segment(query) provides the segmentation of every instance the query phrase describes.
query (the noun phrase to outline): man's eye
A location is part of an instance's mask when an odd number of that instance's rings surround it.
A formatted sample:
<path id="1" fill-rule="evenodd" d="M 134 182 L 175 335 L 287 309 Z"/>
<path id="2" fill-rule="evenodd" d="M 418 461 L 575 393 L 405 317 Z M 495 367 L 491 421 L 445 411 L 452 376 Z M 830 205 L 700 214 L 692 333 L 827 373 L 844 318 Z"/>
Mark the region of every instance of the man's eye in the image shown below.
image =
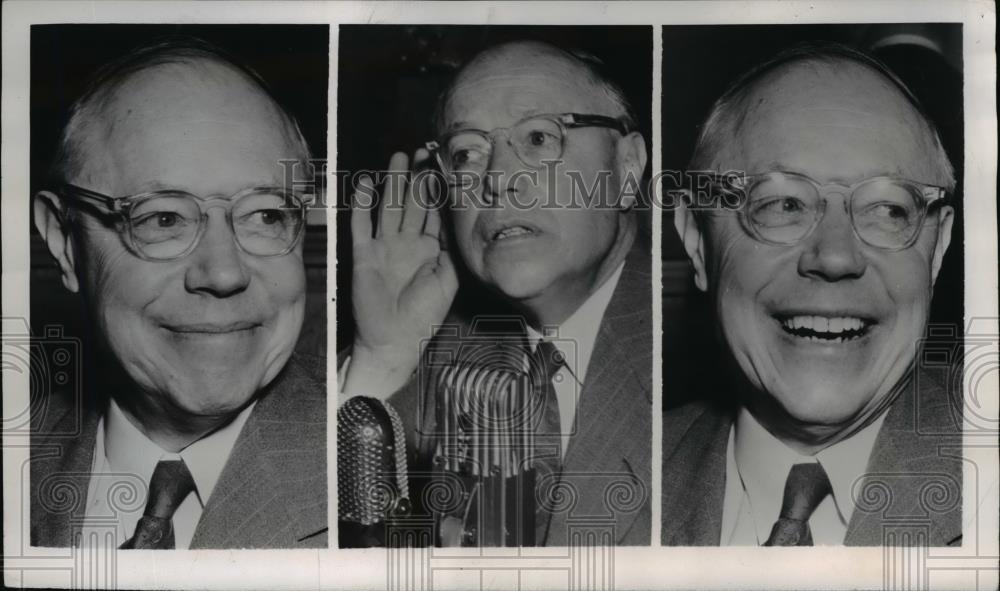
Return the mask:
<path id="1" fill-rule="evenodd" d="M 750 220 L 759 227 L 780 227 L 799 224 L 809 217 L 809 206 L 802 199 L 792 196 L 784 196 L 776 195 L 768 197 L 752 199 L 749 210 Z"/>
<path id="2" fill-rule="evenodd" d="M 907 208 L 896 203 L 891 203 L 888 202 L 876 204 L 868 208 L 866 215 L 873 216 L 878 218 L 898 220 L 905 220 L 910 217 L 910 213 Z"/>
<path id="3" fill-rule="evenodd" d="M 163 211 L 159 212 L 153 212 L 142 216 L 133 220 L 133 225 L 143 226 L 152 229 L 169 229 L 183 224 L 187 221 L 181 214 L 174 212 Z"/>
<path id="4" fill-rule="evenodd" d="M 547 132 L 539 130 L 529 131 L 527 138 L 527 144 L 533 147 L 543 147 L 552 145 L 558 141 L 558 138 Z"/>
<path id="5" fill-rule="evenodd" d="M 251 217 L 254 221 L 263 225 L 272 225 L 282 223 L 284 220 L 284 213 L 279 210 L 273 209 L 267 209 L 254 212 Z"/>
<path id="6" fill-rule="evenodd" d="M 805 204 L 799 199 L 795 197 L 785 196 L 781 197 L 769 197 L 762 200 L 753 208 L 757 212 L 771 214 L 788 214 L 797 213 L 805 210 Z"/>
<path id="7" fill-rule="evenodd" d="M 452 152 L 450 160 L 453 167 L 459 168 L 473 164 L 477 164 L 483 160 L 483 154 L 478 150 L 467 148 L 457 149 Z"/>

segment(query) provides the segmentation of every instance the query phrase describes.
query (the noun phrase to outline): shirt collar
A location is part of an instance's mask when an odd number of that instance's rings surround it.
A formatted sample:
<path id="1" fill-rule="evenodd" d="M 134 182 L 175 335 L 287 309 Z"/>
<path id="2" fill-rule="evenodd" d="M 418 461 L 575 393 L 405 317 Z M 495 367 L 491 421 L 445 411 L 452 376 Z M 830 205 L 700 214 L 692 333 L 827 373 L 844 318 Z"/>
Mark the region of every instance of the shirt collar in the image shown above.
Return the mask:
<path id="1" fill-rule="evenodd" d="M 553 343 L 566 361 L 566 366 L 578 384 L 582 386 L 593 350 L 602 319 L 623 271 L 624 260 L 599 288 L 593 292 L 576 311 L 555 330 L 545 329 L 545 335 L 529 327 L 527 332 L 532 351 L 543 338 Z"/>
<path id="2" fill-rule="evenodd" d="M 854 509 L 852 490 L 854 484 L 865 472 L 869 458 L 886 413 L 854 435 L 824 449 L 813 456 L 803 455 L 787 446 L 766 430 L 744 406 L 736 420 L 734 442 L 736 467 L 753 511 L 756 528 L 761 539 L 766 539 L 774 522 L 780 513 L 785 483 L 792 464 L 818 462 L 824 469 L 830 481 L 835 505 L 844 524 L 849 523 Z"/>
<path id="3" fill-rule="evenodd" d="M 149 482 L 157 463 L 161 460 L 183 459 L 192 475 L 200 501 L 204 507 L 214 489 L 238 436 L 256 403 L 252 403 L 227 425 L 196 441 L 177 454 L 164 451 L 137 428 L 124 414 L 113 399 L 103 422 L 104 432 L 103 443 L 104 453 L 111 471 L 138 475 L 145 482 Z"/>

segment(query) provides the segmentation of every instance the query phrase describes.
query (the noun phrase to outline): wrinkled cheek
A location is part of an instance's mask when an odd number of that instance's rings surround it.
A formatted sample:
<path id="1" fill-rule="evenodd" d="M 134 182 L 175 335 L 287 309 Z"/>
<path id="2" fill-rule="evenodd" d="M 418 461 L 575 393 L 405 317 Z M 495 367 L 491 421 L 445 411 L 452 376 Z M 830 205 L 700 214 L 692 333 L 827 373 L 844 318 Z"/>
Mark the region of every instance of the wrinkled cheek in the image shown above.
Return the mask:
<path id="1" fill-rule="evenodd" d="M 748 290 L 748 278 L 740 277 L 738 268 L 726 261 L 720 275 L 727 279 L 719 284 L 716 296 L 717 307 L 716 314 L 720 321 L 725 343 L 734 359 L 748 378 L 758 387 L 767 386 L 760 381 L 766 379 L 767 368 L 773 367 L 773 343 L 764 342 L 764 327 L 760 326 L 754 293 Z"/>

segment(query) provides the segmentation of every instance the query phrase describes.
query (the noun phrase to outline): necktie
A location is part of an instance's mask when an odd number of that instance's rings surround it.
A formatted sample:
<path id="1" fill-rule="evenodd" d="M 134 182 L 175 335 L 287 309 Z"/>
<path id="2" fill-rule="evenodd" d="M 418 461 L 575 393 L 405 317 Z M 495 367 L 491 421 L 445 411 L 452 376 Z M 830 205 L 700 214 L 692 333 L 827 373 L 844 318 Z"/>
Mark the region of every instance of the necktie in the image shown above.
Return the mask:
<path id="1" fill-rule="evenodd" d="M 786 481 L 779 519 L 775 523 L 765 546 L 812 546 L 813 542 L 808 520 L 823 499 L 832 492 L 831 485 L 825 471 L 819 463 L 793 464 Z"/>
<path id="2" fill-rule="evenodd" d="M 123 544 L 120 549 L 173 549 L 175 545 L 172 517 L 184 498 L 195 489 L 194 481 L 183 460 L 161 460 L 156 466 L 150 482 L 149 493 L 143 517 L 139 521 L 132 537 Z"/>
<path id="3" fill-rule="evenodd" d="M 549 499 L 556 493 L 555 487 L 558 482 L 558 475 L 561 469 L 561 426 L 559 410 L 553 380 L 563 363 L 563 357 L 554 344 L 547 341 L 540 341 L 529 359 L 529 371 L 536 395 L 535 435 L 534 463 L 539 490 L 536 498 L 540 501 L 536 505 L 535 522 L 536 526 L 535 539 L 538 546 L 542 546 L 547 535 L 552 503 Z"/>

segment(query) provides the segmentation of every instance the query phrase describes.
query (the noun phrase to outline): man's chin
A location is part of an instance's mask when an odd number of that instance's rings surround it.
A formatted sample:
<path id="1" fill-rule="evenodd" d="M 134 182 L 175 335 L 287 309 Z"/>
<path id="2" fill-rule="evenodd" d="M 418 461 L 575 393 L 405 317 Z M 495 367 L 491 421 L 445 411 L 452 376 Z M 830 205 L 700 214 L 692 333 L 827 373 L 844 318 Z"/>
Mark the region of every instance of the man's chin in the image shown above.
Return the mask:
<path id="1" fill-rule="evenodd" d="M 256 387 L 249 384 L 244 384 L 228 380 L 208 379 L 210 380 L 192 380 L 176 389 L 170 394 L 174 404 L 182 412 L 193 417 L 222 418 L 235 415 L 249 404 L 257 391 Z"/>
<path id="2" fill-rule="evenodd" d="M 771 394 L 785 413 L 802 426 L 814 425 L 818 428 L 829 428 L 834 429 L 851 424 L 863 406 L 871 399 L 870 395 L 858 395 L 871 389 L 866 385 L 839 380 L 818 381 L 814 379 L 807 380 L 791 380 L 782 384 L 780 392 Z"/>
<path id="3" fill-rule="evenodd" d="M 509 300 L 519 302 L 535 298 L 543 294 L 549 282 L 547 277 L 540 271 L 529 266 L 519 269 L 507 269 L 503 272 L 492 274 L 487 281 L 488 285 L 497 292 Z"/>

